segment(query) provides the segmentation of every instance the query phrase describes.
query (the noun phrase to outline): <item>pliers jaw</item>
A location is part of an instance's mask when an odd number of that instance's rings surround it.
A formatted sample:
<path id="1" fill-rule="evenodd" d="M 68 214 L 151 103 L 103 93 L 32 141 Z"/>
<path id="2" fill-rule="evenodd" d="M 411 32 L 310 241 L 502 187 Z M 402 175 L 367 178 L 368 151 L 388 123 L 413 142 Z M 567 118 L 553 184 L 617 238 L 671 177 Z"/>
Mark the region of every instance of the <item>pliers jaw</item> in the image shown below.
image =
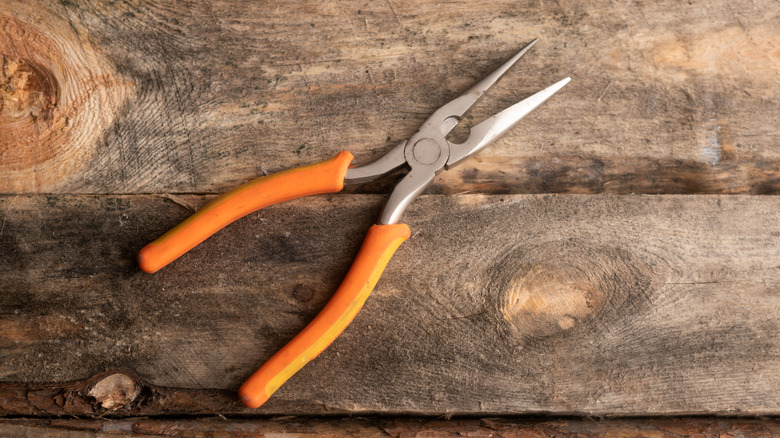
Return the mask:
<path id="1" fill-rule="evenodd" d="M 460 121 L 462 117 L 491 86 L 539 40 L 535 39 L 495 70 L 472 86 L 469 90 L 438 109 L 423 123 L 419 130 L 406 141 L 400 143 L 379 159 L 365 165 L 348 169 L 345 183 L 358 183 L 371 180 L 406 165 L 412 170 L 400 181 L 391 194 L 379 218 L 378 224 L 397 224 L 406 209 L 433 181 L 437 174 L 454 166 L 489 145 L 569 82 L 571 78 L 566 78 L 492 116 L 471 128 L 469 138 L 462 143 L 456 144 L 447 140 L 446 136 Z"/>
<path id="2" fill-rule="evenodd" d="M 384 175 L 394 171 L 406 164 L 404 153 L 407 142 L 407 140 L 403 140 L 379 158 L 375 160 L 365 164 L 347 169 L 344 184 L 360 184 L 372 181 Z"/>

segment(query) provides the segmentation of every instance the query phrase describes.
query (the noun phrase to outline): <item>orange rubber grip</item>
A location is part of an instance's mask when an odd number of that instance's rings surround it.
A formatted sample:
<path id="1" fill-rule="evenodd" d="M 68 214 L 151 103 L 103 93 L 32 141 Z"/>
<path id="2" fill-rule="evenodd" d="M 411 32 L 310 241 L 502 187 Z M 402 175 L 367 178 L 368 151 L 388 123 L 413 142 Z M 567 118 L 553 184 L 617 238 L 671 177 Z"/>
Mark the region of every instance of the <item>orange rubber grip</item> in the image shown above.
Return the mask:
<path id="1" fill-rule="evenodd" d="M 354 318 L 375 286 L 385 267 L 396 250 L 410 235 L 409 227 L 405 224 L 375 225 L 370 228 L 359 252 L 344 280 L 331 299 L 310 324 L 293 339 L 259 368 L 239 389 L 239 397 L 244 404 L 251 408 L 256 408 L 263 404 L 279 387 L 335 340 Z"/>
<path id="2" fill-rule="evenodd" d="M 339 192 L 343 187 L 346 171 L 353 158 L 352 154 L 343 150 L 335 157 L 326 161 L 273 174 L 250 181 L 214 199 L 186 220 L 143 248 L 137 255 L 138 266 L 145 272 L 154 273 L 182 255 L 221 229 L 245 215 L 274 204 L 301 197 L 325 193 Z"/>

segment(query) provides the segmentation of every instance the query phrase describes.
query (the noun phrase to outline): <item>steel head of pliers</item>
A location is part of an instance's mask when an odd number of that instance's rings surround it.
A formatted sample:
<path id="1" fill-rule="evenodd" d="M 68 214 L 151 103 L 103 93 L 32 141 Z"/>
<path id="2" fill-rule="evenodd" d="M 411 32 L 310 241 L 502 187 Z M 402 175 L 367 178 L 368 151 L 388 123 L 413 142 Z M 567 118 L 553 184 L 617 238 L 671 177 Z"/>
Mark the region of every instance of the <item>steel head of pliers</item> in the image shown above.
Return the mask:
<path id="1" fill-rule="evenodd" d="M 545 101 L 570 81 L 568 77 L 486 119 L 471 128 L 469 137 L 463 143 L 453 143 L 445 138 L 460 121 L 462 117 L 490 87 L 539 40 L 535 39 L 495 70 L 479 81 L 463 94 L 436 110 L 408 140 L 401 142 L 380 158 L 367 164 L 347 169 L 345 183 L 360 183 L 372 180 L 406 165 L 410 170 L 397 185 L 391 194 L 380 216 L 379 224 L 394 224 L 399 222 L 401 216 L 414 199 L 422 193 L 433 181 L 437 174 L 454 166 L 486 147 L 502 135 L 534 109 Z"/>

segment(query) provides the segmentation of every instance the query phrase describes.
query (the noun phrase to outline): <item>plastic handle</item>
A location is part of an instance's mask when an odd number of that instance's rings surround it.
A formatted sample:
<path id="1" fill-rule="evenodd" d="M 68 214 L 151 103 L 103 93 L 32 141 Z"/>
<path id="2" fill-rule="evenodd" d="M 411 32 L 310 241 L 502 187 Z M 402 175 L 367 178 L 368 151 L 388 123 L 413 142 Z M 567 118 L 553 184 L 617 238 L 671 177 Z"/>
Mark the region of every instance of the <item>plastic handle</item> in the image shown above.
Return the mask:
<path id="1" fill-rule="evenodd" d="M 327 304 L 308 326 L 257 370 L 239 389 L 239 395 L 242 402 L 250 408 L 256 408 L 263 404 L 279 387 L 335 340 L 354 318 L 375 286 L 385 267 L 396 250 L 410 235 L 409 227 L 405 224 L 375 225 L 370 228 L 356 258 L 341 285 Z"/>
<path id="2" fill-rule="evenodd" d="M 335 157 L 326 161 L 273 174 L 250 181 L 222 195 L 208 203 L 196 213 L 168 232 L 139 251 L 137 258 L 139 267 L 145 272 L 154 273 L 182 255 L 227 225 L 248 214 L 268 206 L 296 198 L 325 193 L 339 192 L 343 187 L 346 171 L 353 158 L 352 154 L 343 150 Z"/>

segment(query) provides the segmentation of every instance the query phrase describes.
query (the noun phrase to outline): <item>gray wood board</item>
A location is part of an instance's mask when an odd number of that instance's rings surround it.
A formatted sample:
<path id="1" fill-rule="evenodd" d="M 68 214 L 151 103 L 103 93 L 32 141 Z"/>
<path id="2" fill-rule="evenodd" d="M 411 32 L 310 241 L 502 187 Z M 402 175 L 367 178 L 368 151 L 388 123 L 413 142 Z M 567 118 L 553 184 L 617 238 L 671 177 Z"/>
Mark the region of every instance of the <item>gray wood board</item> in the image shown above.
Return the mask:
<path id="1" fill-rule="evenodd" d="M 414 235 L 400 247 L 362 311 L 337 341 L 278 391 L 259 413 L 314 414 L 323 412 L 449 414 L 472 413 L 699 414 L 780 414 L 780 229 L 778 197 L 698 196 L 461 195 L 421 197 L 406 214 Z M 338 286 L 384 198 L 376 195 L 320 196 L 272 207 L 239 220 L 155 275 L 142 274 L 134 264 L 134 252 L 192 212 L 179 203 L 204 204 L 208 196 L 185 196 L 177 203 L 160 196 L 37 196 L 0 197 L 0 291 L 0 380 L 25 384 L 79 380 L 108 369 L 128 369 L 148 384 L 178 388 L 232 390 L 311 319 Z M 216 413 L 247 412 L 232 402 L 216 409 Z"/>
<path id="2" fill-rule="evenodd" d="M 156 419 L 138 418 L 121 420 L 105 419 L 0 420 L 0 432 L 6 438 L 25 437 L 67 438 L 154 437 L 186 437 L 197 436 L 243 438 L 286 436 L 303 437 L 315 436 L 336 437 L 429 438 L 466 436 L 471 437 L 530 437 L 541 438 L 572 437 L 583 438 L 612 436 L 629 437 L 678 438 L 685 435 L 699 438 L 746 437 L 776 437 L 780 432 L 780 421 L 772 419 L 750 419 L 722 418 L 716 419 L 684 418 L 599 420 L 595 419 L 563 419 L 542 421 L 492 418 L 448 420 L 414 419 L 316 419 L 291 417 L 266 420 L 235 420 L 227 421 L 223 418 L 214 417 L 201 419 Z"/>
<path id="3" fill-rule="evenodd" d="M 400 0 L 361 4 L 316 0 L 270 4 L 244 0 L 174 3 L 1 0 L 0 5 L 0 129 L 0 193 L 215 193 L 263 174 L 329 158 L 344 148 L 353 152 L 358 163 L 375 158 L 413 133 L 432 111 L 458 95 L 533 38 L 541 40 L 463 121 L 466 127 L 569 75 L 573 81 L 502 139 L 453 173 L 444 174 L 433 190 L 527 193 L 561 192 L 584 193 L 778 193 L 780 94 L 778 84 L 780 4 L 772 0 L 620 2 L 596 0 L 586 2 L 512 1 L 441 3 L 437 1 Z"/>

